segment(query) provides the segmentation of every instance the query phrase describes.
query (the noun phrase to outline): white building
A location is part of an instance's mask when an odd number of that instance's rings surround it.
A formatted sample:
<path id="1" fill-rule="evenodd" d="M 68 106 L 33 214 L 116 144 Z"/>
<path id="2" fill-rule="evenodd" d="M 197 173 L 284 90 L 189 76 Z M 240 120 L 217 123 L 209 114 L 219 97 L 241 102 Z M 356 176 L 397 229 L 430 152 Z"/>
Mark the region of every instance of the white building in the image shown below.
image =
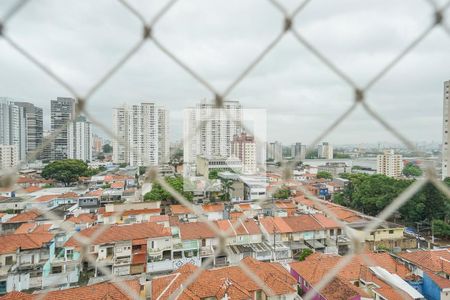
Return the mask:
<path id="1" fill-rule="evenodd" d="M 333 147 L 328 142 L 324 142 L 318 146 L 318 158 L 327 159 L 333 159 Z"/>
<path id="2" fill-rule="evenodd" d="M 400 177 L 402 173 L 403 167 L 403 162 L 402 155 L 396 154 L 395 155 L 394 150 L 386 150 L 385 149 L 384 154 L 380 155 L 377 156 L 377 173 L 379 174 L 383 174 L 390 177 Z"/>
<path id="3" fill-rule="evenodd" d="M 0 169 L 4 169 L 13 167 L 17 165 L 19 161 L 18 157 L 18 153 L 17 146 L 15 145 L 0 145 Z"/>
<path id="4" fill-rule="evenodd" d="M 168 111 L 163 108 L 152 103 L 142 103 L 138 105 L 126 105 L 113 109 L 113 130 L 120 141 L 113 140 L 113 161 L 116 163 L 126 163 L 132 166 L 145 166 L 162 164 L 167 162 L 169 157 L 169 145 L 168 134 L 169 130 L 168 119 Z"/>
<path id="5" fill-rule="evenodd" d="M 91 123 L 83 116 L 78 116 L 73 122 L 69 123 L 68 128 L 67 134 L 68 138 L 68 158 L 81 160 L 86 161 L 92 161 L 92 151 L 93 147 L 92 142 L 93 141 Z"/>
<path id="6" fill-rule="evenodd" d="M 240 159 L 242 163 L 242 172 L 245 174 L 255 174 L 257 170 L 256 167 L 256 145 L 254 137 L 250 136 L 245 133 L 240 134 L 242 135 L 235 135 L 232 142 L 232 156 Z"/>
<path id="7" fill-rule="evenodd" d="M 307 151 L 306 145 L 298 142 L 291 146 L 291 157 L 292 157 L 296 160 L 304 160 L 306 156 L 306 149 Z"/>
<path id="8" fill-rule="evenodd" d="M 276 141 L 268 144 L 267 154 L 267 158 L 268 160 L 272 160 L 276 162 L 281 162 L 282 160 L 282 149 L 283 147 L 281 143 L 277 141 Z"/>
<path id="9" fill-rule="evenodd" d="M 447 166 L 450 161 L 450 156 L 449 145 L 450 141 L 449 126 L 448 122 L 449 122 L 450 107 L 449 103 L 450 97 L 450 80 L 445 82 L 444 83 L 443 119 L 443 130 L 442 153 L 442 179 L 445 179 L 446 177 L 450 177 L 450 168 Z"/>
<path id="10" fill-rule="evenodd" d="M 22 160 L 26 159 L 27 143 L 27 136 L 26 117 L 24 108 L 17 105 L 9 98 L 0 98 L 0 145 L 14 145 L 17 147 L 18 159 Z"/>
<path id="11" fill-rule="evenodd" d="M 237 101 L 224 101 L 223 108 L 219 109 L 215 105 L 204 102 L 197 104 L 195 108 L 189 108 L 185 110 L 184 129 L 184 163 L 195 164 L 197 156 L 214 157 L 220 157 L 227 158 L 231 156 L 231 142 L 234 136 L 241 133 L 242 113 L 242 109 L 241 104 Z"/>

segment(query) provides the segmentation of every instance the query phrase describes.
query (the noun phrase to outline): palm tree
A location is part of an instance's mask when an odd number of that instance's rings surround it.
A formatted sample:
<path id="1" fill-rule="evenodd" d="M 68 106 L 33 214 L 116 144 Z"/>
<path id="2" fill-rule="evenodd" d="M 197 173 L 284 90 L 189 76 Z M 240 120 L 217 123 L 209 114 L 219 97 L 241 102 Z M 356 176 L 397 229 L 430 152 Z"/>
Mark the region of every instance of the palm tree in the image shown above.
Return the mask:
<path id="1" fill-rule="evenodd" d="M 224 201 L 229 201 L 230 199 L 230 190 L 234 190 L 236 189 L 232 186 L 234 182 L 230 179 L 223 179 L 222 182 L 222 191 L 221 200 Z"/>

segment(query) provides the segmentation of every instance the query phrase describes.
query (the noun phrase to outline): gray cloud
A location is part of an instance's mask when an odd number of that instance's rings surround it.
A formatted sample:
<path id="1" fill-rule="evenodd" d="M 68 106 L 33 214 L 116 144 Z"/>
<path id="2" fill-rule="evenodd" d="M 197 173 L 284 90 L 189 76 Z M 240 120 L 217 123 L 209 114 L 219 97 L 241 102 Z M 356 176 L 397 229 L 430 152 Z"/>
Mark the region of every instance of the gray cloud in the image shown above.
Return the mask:
<path id="1" fill-rule="evenodd" d="M 32 1 L 7 24 L 6 30 L 18 43 L 35 55 L 83 95 L 95 82 L 141 38 L 142 30 L 139 21 L 116 1 L 103 0 L 63 1 L 40 0 Z M 224 90 L 266 46 L 282 30 L 283 16 L 267 1 L 180 0 L 161 20 L 153 30 L 162 43 L 220 91 Z M 335 1 L 313 0 L 298 16 L 294 24 L 297 30 L 359 85 L 364 85 L 432 22 L 432 8 L 426 1 L 392 0 L 373 0 L 367 1 L 349 0 Z M 238 85 L 228 98 L 239 100 L 247 108 L 266 108 L 268 112 L 268 137 L 288 143 L 296 141 L 309 142 L 330 124 L 352 104 L 353 94 L 352 89 L 288 34 L 266 58 Z M 421 44 L 373 87 L 367 96 L 370 105 L 411 140 L 441 140 L 443 81 L 450 79 L 450 37 L 437 27 Z M 90 99 L 88 106 L 94 116 L 107 125 L 111 123 L 111 108 L 122 103 L 137 103 L 141 101 L 153 101 L 166 106 L 171 112 L 171 140 L 181 139 L 182 109 L 193 105 L 202 99 L 212 99 L 211 93 L 148 41 L 141 50 Z M 4 41 L 0 39 L 0 95 L 34 102 L 49 112 L 50 99 L 70 94 L 10 48 Z M 338 144 L 396 140 L 378 125 L 363 110 L 359 109 L 326 139 Z M 167 1 L 129 1 L 149 20 Z M 0 16 L 4 13 L 14 1 L 1 1 Z M 286 0 L 282 3 L 292 10 L 298 3 Z"/>

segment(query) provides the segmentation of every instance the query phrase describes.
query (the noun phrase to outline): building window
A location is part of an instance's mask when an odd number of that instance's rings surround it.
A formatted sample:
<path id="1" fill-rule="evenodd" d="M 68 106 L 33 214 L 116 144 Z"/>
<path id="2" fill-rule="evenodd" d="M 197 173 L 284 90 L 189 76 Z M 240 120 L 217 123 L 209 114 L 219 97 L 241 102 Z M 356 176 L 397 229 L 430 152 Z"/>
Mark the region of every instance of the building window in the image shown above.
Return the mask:
<path id="1" fill-rule="evenodd" d="M 5 265 L 12 265 L 13 263 L 13 256 L 6 256 L 5 259 Z"/>
<path id="2" fill-rule="evenodd" d="M 389 230 L 389 234 L 393 234 L 394 232 L 394 230 Z"/>
<path id="3" fill-rule="evenodd" d="M 63 273 L 62 272 L 62 266 L 53 266 L 51 272 L 53 274 Z"/>

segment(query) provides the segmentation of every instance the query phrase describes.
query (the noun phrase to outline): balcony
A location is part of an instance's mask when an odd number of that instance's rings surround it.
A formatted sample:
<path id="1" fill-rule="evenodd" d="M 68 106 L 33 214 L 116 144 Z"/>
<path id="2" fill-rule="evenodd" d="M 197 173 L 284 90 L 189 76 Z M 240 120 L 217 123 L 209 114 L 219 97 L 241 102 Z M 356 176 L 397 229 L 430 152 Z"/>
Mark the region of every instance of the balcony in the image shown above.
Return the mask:
<path id="1" fill-rule="evenodd" d="M 115 258 L 114 263 L 115 266 L 122 265 L 130 264 L 131 262 L 131 257 L 128 256 L 128 257 Z"/>
<path id="2" fill-rule="evenodd" d="M 201 258 L 203 256 L 210 256 L 214 255 L 214 251 L 212 247 L 213 246 L 204 246 L 200 248 L 200 254 Z"/>

